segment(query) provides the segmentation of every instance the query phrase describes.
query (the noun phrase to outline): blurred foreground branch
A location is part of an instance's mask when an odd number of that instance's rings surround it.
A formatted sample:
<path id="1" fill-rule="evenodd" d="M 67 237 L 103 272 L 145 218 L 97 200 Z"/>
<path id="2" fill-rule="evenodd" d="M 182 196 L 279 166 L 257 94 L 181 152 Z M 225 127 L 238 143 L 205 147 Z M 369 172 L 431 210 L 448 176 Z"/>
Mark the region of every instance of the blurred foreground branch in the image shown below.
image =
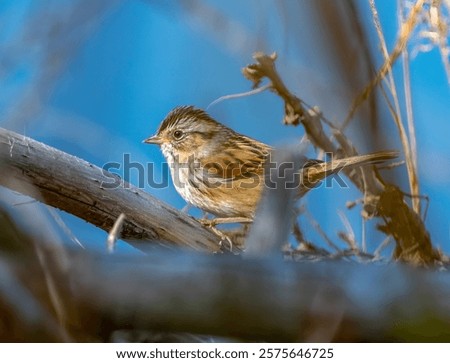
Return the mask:
<path id="1" fill-rule="evenodd" d="M 110 230 L 121 213 L 125 213 L 125 220 L 122 229 L 121 237 L 141 249 L 147 249 L 143 240 L 171 243 L 183 247 L 212 252 L 220 250 L 218 237 L 194 219 L 174 209 L 141 190 L 122 180 L 117 176 L 83 160 L 19 134 L 0 128 L 0 184 L 79 217 L 106 231 Z M 113 183 L 117 185 L 114 187 L 105 187 Z"/>
<path id="2" fill-rule="evenodd" d="M 142 256 L 92 255 L 83 251 L 74 253 L 66 250 L 69 263 L 61 270 L 56 267 L 61 256 L 49 254 L 47 268 L 53 273 L 64 308 L 67 332 L 73 339 L 82 341 L 99 340 L 109 341 L 116 331 L 139 331 L 191 333 L 263 341 L 421 341 L 430 339 L 434 341 L 450 341 L 450 305 L 442 302 L 450 300 L 450 279 L 443 278 L 442 272 L 413 269 L 400 265 L 386 265 L 382 266 L 335 263 L 286 263 L 278 259 L 252 260 L 229 255 L 217 255 L 170 253 L 155 250 L 152 255 Z M 40 267 L 21 260 L 18 264 L 10 264 L 11 269 L 28 275 Z M 0 301 L 4 298 L 0 290 Z"/>

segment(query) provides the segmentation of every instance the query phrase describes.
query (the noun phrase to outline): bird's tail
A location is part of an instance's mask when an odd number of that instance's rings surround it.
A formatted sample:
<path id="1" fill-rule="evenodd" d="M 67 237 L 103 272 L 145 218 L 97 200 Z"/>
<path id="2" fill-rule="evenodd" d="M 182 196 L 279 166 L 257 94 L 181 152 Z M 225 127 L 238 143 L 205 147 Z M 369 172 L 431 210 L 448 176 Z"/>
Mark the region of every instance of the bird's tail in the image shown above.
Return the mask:
<path id="1" fill-rule="evenodd" d="M 331 175 L 345 168 L 363 166 L 363 165 L 380 163 L 388 160 L 397 158 L 399 154 L 398 151 L 380 151 L 377 152 L 338 159 L 327 162 L 315 162 L 305 166 L 303 174 L 303 184 L 308 187 L 308 186 L 312 187 L 318 182 L 326 177 Z"/>

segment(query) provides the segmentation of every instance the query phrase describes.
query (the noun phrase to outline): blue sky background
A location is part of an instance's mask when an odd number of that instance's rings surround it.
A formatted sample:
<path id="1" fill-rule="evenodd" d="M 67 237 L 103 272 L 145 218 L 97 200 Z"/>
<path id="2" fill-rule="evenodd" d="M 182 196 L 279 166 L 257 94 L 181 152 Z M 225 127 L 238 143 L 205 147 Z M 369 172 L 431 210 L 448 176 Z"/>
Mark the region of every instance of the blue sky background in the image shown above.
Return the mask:
<path id="1" fill-rule="evenodd" d="M 0 48 L 0 109 L 3 115 L 0 126 L 10 128 L 101 166 L 110 161 L 121 162 L 124 153 L 129 153 L 134 162 L 162 164 L 163 158 L 157 147 L 141 144 L 141 140 L 153 133 L 169 110 L 177 105 L 191 104 L 204 108 L 219 96 L 247 91 L 251 85 L 241 74 L 241 68 L 252 61 L 251 54 L 258 50 L 278 53 L 278 70 L 291 90 L 308 103 L 319 106 L 326 117 L 337 123 L 344 119 L 351 100 L 345 86 L 346 78 L 336 70 L 334 58 L 322 39 L 327 36 L 310 1 L 223 1 L 56 1 L 9 0 L 0 2 Z M 450 253 L 449 205 L 450 201 L 450 121 L 450 90 L 439 52 L 436 48 L 429 52 L 419 54 L 410 62 L 411 85 L 419 158 L 419 175 L 422 193 L 429 196 L 430 204 L 426 223 L 434 244 Z M 299 141 L 304 129 L 282 126 L 283 104 L 277 96 L 267 92 L 255 96 L 222 102 L 208 110 L 214 117 L 238 131 L 275 146 Z M 362 226 L 359 207 L 349 212 L 345 208 L 346 201 L 357 199 L 360 195 L 352 188 L 342 190 L 337 188 L 312 191 L 305 201 L 312 215 L 339 245 L 335 232 L 345 229 L 336 212 L 341 209 L 349 216 L 357 241 L 361 241 Z M 103 249 L 106 233 L 76 218 L 60 212 L 62 219 L 81 241 L 94 248 Z M 398 32 L 395 0 L 376 1 L 389 50 L 393 48 Z M 383 64 L 368 5 L 358 0 L 359 20 L 368 34 L 369 44 L 377 69 Z M 379 116 L 386 135 L 386 146 L 399 149 L 398 135 L 388 112 L 381 106 Z M 171 185 L 165 189 L 145 188 L 149 192 L 179 209 L 185 204 Z M 375 220 L 367 223 L 366 238 L 371 251 L 385 238 L 374 230 Z M 360 131 L 348 129 L 360 151 L 372 151 L 357 135 L 370 129 L 361 121 Z M 306 218 L 301 218 L 301 224 L 310 240 L 319 243 L 320 239 Z M 403 93 L 400 62 L 394 68 L 401 101 Z M 406 191 L 405 169 L 397 171 Z M 130 182 L 137 183 L 137 175 L 132 173 Z M 123 243 L 122 250 L 130 249 Z"/>

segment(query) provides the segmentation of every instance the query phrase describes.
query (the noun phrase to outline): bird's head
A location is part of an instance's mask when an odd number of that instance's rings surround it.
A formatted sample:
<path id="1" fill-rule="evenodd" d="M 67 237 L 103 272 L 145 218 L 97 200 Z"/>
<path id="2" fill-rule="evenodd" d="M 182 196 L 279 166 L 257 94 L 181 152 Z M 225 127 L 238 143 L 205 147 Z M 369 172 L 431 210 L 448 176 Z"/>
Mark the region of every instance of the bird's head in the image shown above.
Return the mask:
<path id="1" fill-rule="evenodd" d="M 216 140 L 223 140 L 227 133 L 231 131 L 230 129 L 216 121 L 203 110 L 190 106 L 180 106 L 172 110 L 165 118 L 160 125 L 156 134 L 144 140 L 144 143 L 159 145 L 164 153 L 170 152 L 172 155 L 183 153 L 201 153 L 205 147 L 214 147 Z"/>

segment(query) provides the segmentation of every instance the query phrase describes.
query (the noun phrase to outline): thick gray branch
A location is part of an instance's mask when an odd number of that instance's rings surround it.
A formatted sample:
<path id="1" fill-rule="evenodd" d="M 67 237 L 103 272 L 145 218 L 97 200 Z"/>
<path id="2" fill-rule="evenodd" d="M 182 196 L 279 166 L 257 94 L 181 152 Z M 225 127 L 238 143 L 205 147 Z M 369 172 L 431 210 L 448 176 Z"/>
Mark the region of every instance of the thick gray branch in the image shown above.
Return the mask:
<path id="1" fill-rule="evenodd" d="M 106 231 L 110 230 L 120 213 L 124 213 L 126 217 L 122 232 L 122 239 L 132 240 L 134 245 L 145 249 L 145 245 L 135 243 L 140 240 L 160 241 L 204 251 L 216 251 L 220 250 L 217 236 L 190 217 L 163 203 L 150 195 L 92 164 L 32 139 L 4 129 L 0 128 L 0 185 L 10 188 L 79 217 Z M 114 188 L 106 188 L 113 180 L 117 181 L 118 186 Z"/>

